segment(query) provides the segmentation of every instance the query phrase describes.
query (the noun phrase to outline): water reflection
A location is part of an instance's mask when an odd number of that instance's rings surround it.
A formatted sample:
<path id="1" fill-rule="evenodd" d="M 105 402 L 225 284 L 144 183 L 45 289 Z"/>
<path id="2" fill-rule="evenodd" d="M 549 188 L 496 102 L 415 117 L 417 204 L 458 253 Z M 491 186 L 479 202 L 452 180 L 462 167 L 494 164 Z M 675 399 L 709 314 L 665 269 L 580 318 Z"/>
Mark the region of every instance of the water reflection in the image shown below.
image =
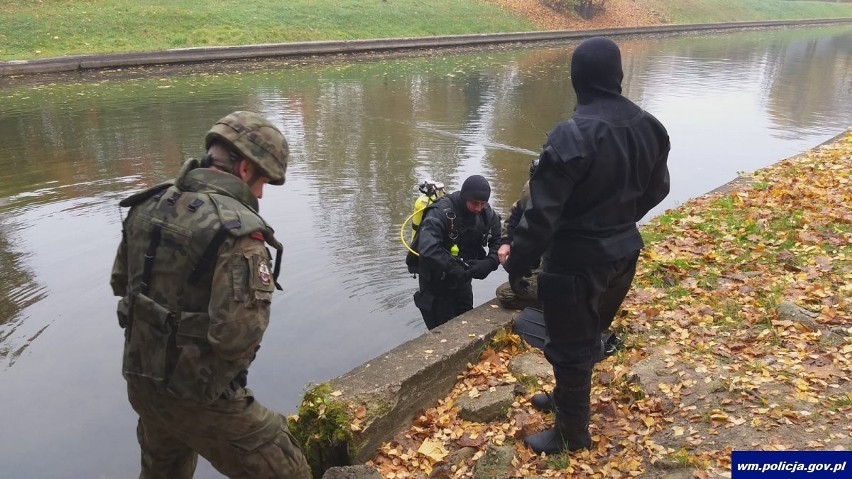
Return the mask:
<path id="1" fill-rule="evenodd" d="M 25 348 L 28 343 L 36 339 L 46 326 L 42 326 L 35 331 L 28 334 L 18 328 L 30 327 L 30 324 L 23 324 L 23 311 L 28 307 L 43 299 L 48 295 L 43 285 L 34 282 L 34 273 L 27 265 L 27 258 L 33 253 L 19 251 L 9 240 L 7 232 L 12 230 L 3 228 L 0 232 L 0 275 L 7 287 L 0 289 L 0 338 L 0 364 L 12 365 Z M 2 222 L 18 231 L 21 226 L 9 221 Z"/>
<path id="2" fill-rule="evenodd" d="M 259 110 L 285 131 L 293 154 L 285 188 L 267 188 L 260 208 L 284 244 L 283 293 L 275 296 L 272 322 L 249 381 L 264 403 L 287 412 L 293 411 L 304 385 L 334 377 L 426 330 L 410 298 L 417 284 L 405 270 L 398 228 L 411 211 L 417 184 L 427 178 L 443 181 L 453 191 L 469 174 L 480 173 L 492 180 L 495 208 L 505 212 L 516 198 L 549 128 L 571 114 L 575 102 L 568 73 L 571 44 L 317 64 L 269 62 L 199 70 L 137 70 L 11 80 L 0 86 L 0 152 L 8 165 L 0 176 L 0 372 L 6 395 L 0 414 L 3 430 L 0 470 L 12 477 L 127 477 L 136 468 L 138 452 L 133 433 L 135 419 L 125 401 L 119 366 L 121 340 L 107 278 L 121 229 L 117 200 L 131 191 L 174 176 L 185 158 L 201 154 L 203 136 L 212 121 L 236 109 Z M 626 94 L 660 118 L 671 133 L 673 193 L 654 213 L 714 188 L 741 172 L 756 169 L 815 145 L 852 125 L 852 27 L 822 27 L 734 33 L 622 39 Z M 475 284 L 476 302 L 488 300 L 505 276 L 502 270 Z M 216 477 L 204 464 L 196 477 Z M 42 458 L 42 450 L 63 452 Z"/>

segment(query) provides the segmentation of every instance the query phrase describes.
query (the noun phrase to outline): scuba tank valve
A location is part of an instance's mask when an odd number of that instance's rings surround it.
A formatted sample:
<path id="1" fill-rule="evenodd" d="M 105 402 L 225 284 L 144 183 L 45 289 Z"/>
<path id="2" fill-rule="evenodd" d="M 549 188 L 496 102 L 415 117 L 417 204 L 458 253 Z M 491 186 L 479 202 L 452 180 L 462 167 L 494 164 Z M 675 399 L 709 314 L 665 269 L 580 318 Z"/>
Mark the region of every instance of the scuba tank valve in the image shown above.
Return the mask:
<path id="1" fill-rule="evenodd" d="M 431 180 L 425 180 L 418 188 L 422 194 L 417 198 L 414 204 L 414 213 L 411 221 L 412 227 L 415 231 L 418 229 L 422 219 L 423 212 L 428 205 L 444 195 L 444 184 L 440 182 L 436 182 Z"/>

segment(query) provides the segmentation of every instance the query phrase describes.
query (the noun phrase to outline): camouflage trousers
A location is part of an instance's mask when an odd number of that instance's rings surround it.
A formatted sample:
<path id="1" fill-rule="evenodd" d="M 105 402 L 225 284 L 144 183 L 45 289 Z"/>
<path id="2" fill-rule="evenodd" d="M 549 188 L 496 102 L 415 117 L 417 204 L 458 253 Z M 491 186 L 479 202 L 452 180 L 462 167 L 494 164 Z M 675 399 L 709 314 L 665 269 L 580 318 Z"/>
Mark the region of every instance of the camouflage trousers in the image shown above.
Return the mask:
<path id="1" fill-rule="evenodd" d="M 523 309 L 527 307 L 534 307 L 541 308 L 541 303 L 538 297 L 538 276 L 539 270 L 535 269 L 530 276 L 526 278 L 529 283 L 529 288 L 526 294 L 520 295 L 514 292 L 508 282 L 504 283 L 497 287 L 495 294 L 498 301 L 503 308 L 512 309 Z"/>
<path id="2" fill-rule="evenodd" d="M 142 468 L 139 478 L 187 479 L 193 476 L 199 454 L 206 458 L 219 472 L 230 478 L 280 478 L 311 479 L 310 469 L 298 443 L 288 430 L 285 417 L 263 406 L 254 399 L 250 390 L 241 388 L 232 398 L 221 398 L 208 405 L 203 405 L 155 392 L 152 387 L 128 383 L 128 399 L 139 416 L 137 436 L 141 449 Z"/>

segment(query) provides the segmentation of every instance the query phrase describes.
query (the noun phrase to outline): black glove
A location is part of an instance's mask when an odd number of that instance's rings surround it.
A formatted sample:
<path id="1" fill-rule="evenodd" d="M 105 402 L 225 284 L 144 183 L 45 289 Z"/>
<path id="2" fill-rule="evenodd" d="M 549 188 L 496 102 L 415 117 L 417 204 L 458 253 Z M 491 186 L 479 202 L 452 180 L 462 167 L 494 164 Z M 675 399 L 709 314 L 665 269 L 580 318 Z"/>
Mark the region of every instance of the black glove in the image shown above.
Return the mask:
<path id="1" fill-rule="evenodd" d="M 490 272 L 495 269 L 495 267 L 492 260 L 488 258 L 480 260 L 473 260 L 469 262 L 469 267 L 467 271 L 472 278 L 481 280 L 486 278 Z"/>
<path id="2" fill-rule="evenodd" d="M 459 262 L 453 262 L 450 267 L 445 274 L 447 280 L 460 282 L 465 281 L 470 278 L 469 271 L 464 268 Z"/>
<path id="3" fill-rule="evenodd" d="M 530 283 L 527 275 L 518 275 L 510 273 L 509 276 L 509 283 L 512 290 L 516 295 L 523 296 L 529 294 Z"/>

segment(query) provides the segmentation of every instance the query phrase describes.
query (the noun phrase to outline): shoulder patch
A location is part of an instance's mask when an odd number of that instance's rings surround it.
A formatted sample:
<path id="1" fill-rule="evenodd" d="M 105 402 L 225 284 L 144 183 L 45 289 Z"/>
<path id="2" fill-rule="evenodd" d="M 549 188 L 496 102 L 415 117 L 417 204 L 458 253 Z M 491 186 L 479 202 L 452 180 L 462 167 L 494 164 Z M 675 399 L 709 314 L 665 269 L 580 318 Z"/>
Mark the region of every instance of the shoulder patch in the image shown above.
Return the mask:
<path id="1" fill-rule="evenodd" d="M 250 281 L 250 287 L 254 290 L 264 291 L 272 293 L 275 289 L 275 286 L 273 274 L 268 261 L 266 258 L 260 255 L 252 255 L 249 264 L 251 270 Z"/>
<path id="2" fill-rule="evenodd" d="M 258 267 L 258 275 L 261 282 L 264 286 L 270 285 L 271 281 L 271 273 L 268 264 L 265 262 L 261 262 Z"/>
<path id="3" fill-rule="evenodd" d="M 252 238 L 263 242 L 265 239 L 262 233 L 258 232 L 254 232 L 249 235 Z"/>

